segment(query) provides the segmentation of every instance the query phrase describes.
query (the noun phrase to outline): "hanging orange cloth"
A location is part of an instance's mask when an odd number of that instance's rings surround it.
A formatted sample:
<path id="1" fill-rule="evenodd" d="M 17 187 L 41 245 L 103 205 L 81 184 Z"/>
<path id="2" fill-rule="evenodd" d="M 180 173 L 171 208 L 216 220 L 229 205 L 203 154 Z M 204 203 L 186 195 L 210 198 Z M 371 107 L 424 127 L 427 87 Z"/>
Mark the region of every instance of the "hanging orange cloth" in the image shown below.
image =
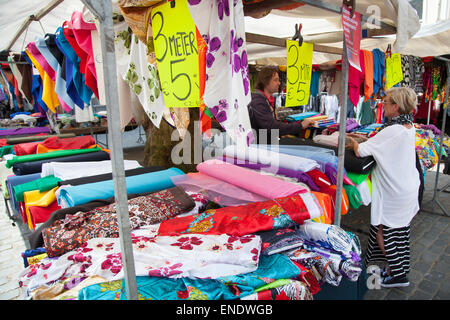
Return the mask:
<path id="1" fill-rule="evenodd" d="M 363 50 L 362 49 L 364 59 L 364 63 L 365 77 L 364 81 L 365 85 L 364 90 L 364 97 L 365 95 L 364 102 L 365 102 L 372 96 L 373 92 L 373 56 L 371 51 Z"/>
<path id="2" fill-rule="evenodd" d="M 206 75 L 206 55 L 207 47 L 206 43 L 196 27 L 197 44 L 198 48 L 199 60 L 199 79 L 200 99 L 200 103 L 199 108 L 200 112 L 201 132 L 204 133 L 211 129 L 211 119 L 205 112 L 207 108 L 203 101 L 203 97 L 205 89 Z"/>

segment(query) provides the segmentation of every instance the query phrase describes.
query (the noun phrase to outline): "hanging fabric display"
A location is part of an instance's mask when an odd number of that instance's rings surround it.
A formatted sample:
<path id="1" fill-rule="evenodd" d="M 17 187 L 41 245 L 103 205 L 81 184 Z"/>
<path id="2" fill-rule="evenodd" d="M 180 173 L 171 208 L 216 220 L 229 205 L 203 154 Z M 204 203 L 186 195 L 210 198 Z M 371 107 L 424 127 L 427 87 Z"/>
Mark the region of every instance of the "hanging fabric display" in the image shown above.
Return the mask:
<path id="1" fill-rule="evenodd" d="M 124 77 L 125 82 L 129 85 L 132 92 L 137 96 L 147 115 L 154 125 L 159 128 L 165 106 L 158 77 L 157 67 L 149 63 L 147 58 L 148 54 L 146 45 L 133 34 L 131 37 L 130 50 L 130 61 L 125 74 Z"/>
<path id="2" fill-rule="evenodd" d="M 208 46 L 206 57 L 206 80 L 204 98 L 205 104 L 230 137 L 238 144 L 248 145 L 255 140 L 251 128 L 247 107 L 251 99 L 248 63 L 245 40 L 244 17 L 242 1 L 225 0 L 220 2 L 196 1 L 189 1 L 189 9 L 193 19 L 200 33 Z"/>

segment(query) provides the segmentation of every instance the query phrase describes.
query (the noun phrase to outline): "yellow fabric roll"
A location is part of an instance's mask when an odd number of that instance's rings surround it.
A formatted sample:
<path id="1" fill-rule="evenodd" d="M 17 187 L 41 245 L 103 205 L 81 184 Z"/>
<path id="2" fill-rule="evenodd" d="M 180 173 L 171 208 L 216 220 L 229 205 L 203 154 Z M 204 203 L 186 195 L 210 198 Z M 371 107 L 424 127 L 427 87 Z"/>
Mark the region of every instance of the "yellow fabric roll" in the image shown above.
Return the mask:
<path id="1" fill-rule="evenodd" d="M 60 187 L 56 187 L 52 189 L 41 193 L 37 190 L 29 191 L 24 193 L 24 201 L 28 227 L 32 230 L 35 230 L 32 222 L 31 215 L 29 209 L 30 206 L 46 207 L 56 201 L 55 191 Z"/>

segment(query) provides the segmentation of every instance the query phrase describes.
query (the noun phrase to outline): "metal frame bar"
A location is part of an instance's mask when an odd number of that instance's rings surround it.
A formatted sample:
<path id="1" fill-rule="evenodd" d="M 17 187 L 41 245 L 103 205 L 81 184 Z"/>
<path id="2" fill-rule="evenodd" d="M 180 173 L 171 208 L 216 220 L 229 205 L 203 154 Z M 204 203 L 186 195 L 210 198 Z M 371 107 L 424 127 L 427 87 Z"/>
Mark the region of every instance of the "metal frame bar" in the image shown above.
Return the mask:
<path id="1" fill-rule="evenodd" d="M 36 14 L 35 15 L 31 15 L 26 19 L 17 32 L 5 50 L 9 50 L 14 44 L 21 35 L 28 27 L 33 21 L 39 21 L 39 20 L 50 12 L 61 3 L 65 0 L 54 0 L 49 3 Z"/>
<path id="2" fill-rule="evenodd" d="M 127 298 L 129 300 L 137 300 L 137 287 L 132 243 L 131 240 L 131 228 L 129 220 L 128 203 L 124 165 L 122 135 L 120 128 L 120 118 L 116 68 L 113 21 L 112 18 L 112 5 L 110 0 L 81 0 L 100 21 L 99 28 L 99 32 L 102 50 L 102 59 L 103 71 L 105 75 L 104 80 L 108 122 L 108 139 L 111 143 L 112 174 L 113 178 L 115 199 L 117 204 L 118 214 L 120 245 L 121 243 L 122 260 L 124 271 L 124 276 Z"/>
<path id="3" fill-rule="evenodd" d="M 337 179 L 335 205 L 334 224 L 340 227 L 341 215 L 341 209 L 343 190 L 344 165 L 345 157 L 345 144 L 346 126 L 346 122 L 348 94 L 348 83 L 349 63 L 347 53 L 347 48 L 344 37 L 343 42 L 342 65 L 341 99 L 341 103 L 339 125 L 338 152 L 338 158 Z"/>
<path id="4" fill-rule="evenodd" d="M 80 0 L 100 21 L 100 28 L 99 32 L 102 50 L 102 56 L 106 97 L 108 116 L 108 140 L 112 141 L 111 148 L 112 171 L 115 199 L 118 206 L 118 212 L 119 232 L 124 272 L 124 277 L 127 295 L 127 300 L 137 300 L 137 287 L 132 244 L 131 239 L 131 228 L 129 220 L 128 203 L 124 165 L 122 137 L 120 126 L 120 115 L 119 110 L 114 37 L 114 33 L 112 15 L 112 5 L 110 0 Z M 54 0 L 42 9 L 35 15 L 31 15 L 22 25 L 8 46 L 8 51 L 32 21 L 38 21 L 65 0 Z"/>
<path id="5" fill-rule="evenodd" d="M 341 10 L 342 6 L 341 7 L 325 2 L 327 1 L 317 0 L 291 0 L 294 2 L 302 3 L 319 8 L 332 12 L 339 14 L 341 14 Z M 396 27 L 388 24 L 372 17 L 372 19 L 376 25 L 380 26 L 380 28 L 387 30 L 391 32 L 396 33 Z M 368 18 L 368 17 L 361 13 L 361 23 L 366 22 L 367 22 Z"/>

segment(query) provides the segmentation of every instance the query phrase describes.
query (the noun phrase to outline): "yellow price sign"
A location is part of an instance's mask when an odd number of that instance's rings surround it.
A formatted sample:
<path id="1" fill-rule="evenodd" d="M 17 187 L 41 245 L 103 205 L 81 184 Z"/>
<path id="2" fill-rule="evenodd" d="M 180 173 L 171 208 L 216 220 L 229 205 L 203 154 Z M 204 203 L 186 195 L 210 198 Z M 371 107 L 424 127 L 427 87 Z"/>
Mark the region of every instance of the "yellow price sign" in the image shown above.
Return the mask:
<path id="1" fill-rule="evenodd" d="M 286 100 L 286 107 L 290 107 L 304 105 L 308 104 L 310 92 L 310 88 L 312 68 L 313 44 L 303 42 L 302 46 L 300 48 L 298 41 L 287 40 L 287 77 Z"/>
<path id="2" fill-rule="evenodd" d="M 189 10 L 186 0 L 177 0 L 175 5 L 172 9 L 170 1 L 153 9 L 151 14 L 153 37 L 156 58 L 165 105 L 167 108 L 174 107 L 199 107 L 200 103 L 199 80 L 199 63 L 196 31 L 196 27 Z"/>
<path id="3" fill-rule="evenodd" d="M 392 56 L 386 58 L 386 90 L 392 87 L 396 84 L 400 82 L 404 79 L 402 69 L 401 59 L 401 55 L 399 53 L 395 53 L 391 55 Z"/>

